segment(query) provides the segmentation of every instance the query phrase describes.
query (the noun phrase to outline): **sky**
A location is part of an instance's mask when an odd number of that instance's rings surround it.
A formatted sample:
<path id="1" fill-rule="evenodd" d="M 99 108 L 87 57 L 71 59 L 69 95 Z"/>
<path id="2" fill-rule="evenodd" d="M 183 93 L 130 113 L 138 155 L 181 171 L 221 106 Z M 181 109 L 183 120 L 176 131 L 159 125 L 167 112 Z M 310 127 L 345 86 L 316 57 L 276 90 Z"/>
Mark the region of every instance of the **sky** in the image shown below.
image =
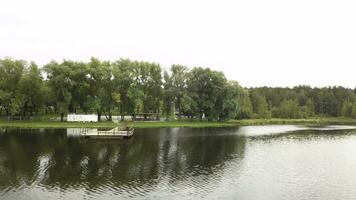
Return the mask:
<path id="1" fill-rule="evenodd" d="M 114 60 L 122 58 L 159 62 L 163 68 L 168 69 L 171 64 L 182 64 L 190 67 L 201 66 L 224 72 L 228 79 L 238 81 L 242 86 L 249 87 L 266 86 L 277 87 L 291 87 L 297 85 L 307 85 L 318 87 L 334 85 L 355 88 L 356 81 L 356 1 L 338 0 L 218 0 L 214 1 L 202 0 L 84 0 L 0 0 L 0 58 L 9 57 L 34 61 L 41 65 L 53 60 L 69 59 L 87 61 L 93 56 L 105 60 Z"/>

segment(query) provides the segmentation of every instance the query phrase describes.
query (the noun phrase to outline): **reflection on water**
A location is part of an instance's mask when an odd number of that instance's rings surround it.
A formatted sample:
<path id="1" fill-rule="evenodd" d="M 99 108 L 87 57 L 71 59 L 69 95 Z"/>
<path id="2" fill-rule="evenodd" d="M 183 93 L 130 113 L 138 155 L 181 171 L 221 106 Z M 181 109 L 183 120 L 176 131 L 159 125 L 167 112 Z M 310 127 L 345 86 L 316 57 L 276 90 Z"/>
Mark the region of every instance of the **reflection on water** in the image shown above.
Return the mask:
<path id="1" fill-rule="evenodd" d="M 67 130 L 11 129 L 2 129 L 0 135 L 0 199 L 115 199 L 119 198 L 152 199 L 214 199 L 218 198 L 231 199 L 352 199 L 356 194 L 356 156 L 356 133 L 348 127 L 321 127 L 305 128 L 298 126 L 255 126 L 238 128 L 180 129 L 137 129 L 134 138 L 127 140 L 85 140 L 74 136 L 76 130 Z"/>
<path id="2" fill-rule="evenodd" d="M 105 141 L 91 140 L 85 140 L 73 137 L 67 137 L 65 130 L 4 130 L 0 137 L 0 190 L 5 198 L 27 199 L 31 197 L 35 199 L 45 197 L 50 193 L 51 199 L 61 198 L 93 197 L 98 196 L 109 199 L 113 195 L 118 195 L 122 197 L 132 197 L 150 195 L 155 196 L 157 191 L 159 196 L 166 195 L 170 196 L 180 192 L 181 187 L 192 191 L 195 187 L 204 189 L 209 179 L 215 179 L 211 182 L 219 181 L 219 177 L 212 175 L 222 169 L 225 162 L 232 159 L 242 159 L 245 141 L 244 137 L 227 136 L 219 137 L 219 133 L 224 133 L 224 129 L 216 135 L 211 137 L 203 137 L 205 129 L 189 129 L 187 134 L 187 129 L 151 129 L 147 130 L 137 130 L 135 138 L 128 140 Z"/>
<path id="3" fill-rule="evenodd" d="M 332 126 L 314 126 L 294 125 L 266 125 L 264 126 L 245 126 L 238 129 L 237 134 L 246 136 L 251 137 L 268 136 L 272 135 L 276 135 L 285 133 L 292 132 L 307 130 L 329 131 L 332 130 L 352 130 L 356 129 L 356 126 L 330 125 Z"/>

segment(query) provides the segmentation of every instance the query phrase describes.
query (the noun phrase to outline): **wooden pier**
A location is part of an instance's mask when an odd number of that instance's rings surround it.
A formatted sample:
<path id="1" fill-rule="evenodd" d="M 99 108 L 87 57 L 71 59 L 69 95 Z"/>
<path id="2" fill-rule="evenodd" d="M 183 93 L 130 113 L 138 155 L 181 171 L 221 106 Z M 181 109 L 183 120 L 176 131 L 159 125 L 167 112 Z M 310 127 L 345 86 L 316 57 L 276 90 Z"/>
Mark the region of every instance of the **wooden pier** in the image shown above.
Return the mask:
<path id="1" fill-rule="evenodd" d="M 81 132 L 81 133 L 85 138 L 94 139 L 123 139 L 130 138 L 132 137 L 134 133 L 134 129 L 133 128 L 119 129 L 117 126 L 116 128 L 106 131 L 101 131 L 92 129 L 88 129 L 84 131 Z"/>

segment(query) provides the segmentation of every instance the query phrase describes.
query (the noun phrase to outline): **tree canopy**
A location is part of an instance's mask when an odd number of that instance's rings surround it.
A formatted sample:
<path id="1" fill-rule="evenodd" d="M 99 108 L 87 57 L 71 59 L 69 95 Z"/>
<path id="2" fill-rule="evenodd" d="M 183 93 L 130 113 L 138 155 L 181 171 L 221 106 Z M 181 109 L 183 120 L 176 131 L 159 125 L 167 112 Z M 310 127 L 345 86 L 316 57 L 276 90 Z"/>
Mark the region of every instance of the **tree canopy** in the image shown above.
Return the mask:
<path id="1" fill-rule="evenodd" d="M 168 120 L 185 118 L 215 121 L 250 118 L 305 118 L 321 116 L 356 118 L 356 90 L 342 87 L 335 87 L 313 88 L 309 86 L 299 86 L 291 88 L 270 87 L 244 88 L 235 81 L 229 81 L 222 72 L 216 71 L 208 68 L 198 67 L 189 68 L 182 65 L 172 65 L 169 69 L 165 70 L 157 63 L 124 59 L 113 61 L 103 61 L 92 57 L 89 62 L 66 60 L 60 62 L 52 61 L 42 67 L 37 66 L 34 62 L 30 62 L 8 58 L 0 59 L 0 115 L 13 116 L 29 116 L 52 113 L 61 116 L 62 121 L 66 113 L 97 113 L 100 121 L 102 115 L 108 120 L 112 120 L 112 114 L 120 115 L 123 120 L 125 115 L 130 115 L 134 113 L 159 113 Z"/>

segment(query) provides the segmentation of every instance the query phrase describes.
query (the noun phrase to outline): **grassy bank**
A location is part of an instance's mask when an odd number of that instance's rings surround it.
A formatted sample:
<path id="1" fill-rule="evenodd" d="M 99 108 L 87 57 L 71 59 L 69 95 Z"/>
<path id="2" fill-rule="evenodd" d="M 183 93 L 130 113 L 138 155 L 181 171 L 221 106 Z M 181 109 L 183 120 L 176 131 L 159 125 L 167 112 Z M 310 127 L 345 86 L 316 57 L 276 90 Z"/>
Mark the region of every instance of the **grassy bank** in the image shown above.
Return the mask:
<path id="1" fill-rule="evenodd" d="M 310 119 L 254 119 L 234 120 L 233 120 L 229 122 L 234 123 L 241 126 L 252 125 L 258 125 L 277 124 L 284 124 L 299 125 L 297 124 L 304 125 L 356 125 L 356 119 L 344 118 L 314 118 Z"/>
<path id="2" fill-rule="evenodd" d="M 71 122 L 59 122 L 47 121 L 49 122 L 43 121 L 0 121 L 0 127 L 7 128 L 113 128 L 117 126 L 117 123 L 109 122 L 95 122 L 91 123 Z M 175 121 L 173 122 L 129 122 L 128 125 L 135 128 L 148 128 L 171 127 L 190 127 L 194 128 L 211 127 L 221 127 L 234 126 L 238 125 L 234 122 L 211 122 L 189 121 Z"/>
<path id="3" fill-rule="evenodd" d="M 196 121 L 183 121 L 161 122 L 128 122 L 129 126 L 136 128 L 148 128 L 171 127 L 189 127 L 193 128 L 212 127 L 227 127 L 238 126 L 255 125 L 278 124 L 293 124 L 316 125 L 325 125 L 329 124 L 340 125 L 356 125 L 356 119 L 336 118 L 315 118 L 313 119 L 255 119 L 235 120 L 231 120 L 227 122 L 218 122 Z M 6 121 L 2 120 L 0 123 L 0 127 L 27 128 L 112 128 L 117 126 L 117 124 L 112 122 L 96 122 L 92 123 L 70 122 L 44 121 Z"/>
<path id="4" fill-rule="evenodd" d="M 32 121 L 26 120 L 24 121 L 0 121 L 0 127 L 7 128 L 58 128 L 108 128 L 115 127 L 118 125 L 112 122 L 99 122 L 91 123 L 73 122 L 69 122 L 49 121 Z"/>
<path id="5" fill-rule="evenodd" d="M 217 122 L 197 121 L 172 121 L 170 122 L 130 122 L 129 125 L 130 126 L 137 128 L 153 128 L 162 127 L 160 128 L 167 127 L 187 127 L 194 128 L 213 127 L 228 127 L 235 126 L 239 125 L 234 122 Z"/>

